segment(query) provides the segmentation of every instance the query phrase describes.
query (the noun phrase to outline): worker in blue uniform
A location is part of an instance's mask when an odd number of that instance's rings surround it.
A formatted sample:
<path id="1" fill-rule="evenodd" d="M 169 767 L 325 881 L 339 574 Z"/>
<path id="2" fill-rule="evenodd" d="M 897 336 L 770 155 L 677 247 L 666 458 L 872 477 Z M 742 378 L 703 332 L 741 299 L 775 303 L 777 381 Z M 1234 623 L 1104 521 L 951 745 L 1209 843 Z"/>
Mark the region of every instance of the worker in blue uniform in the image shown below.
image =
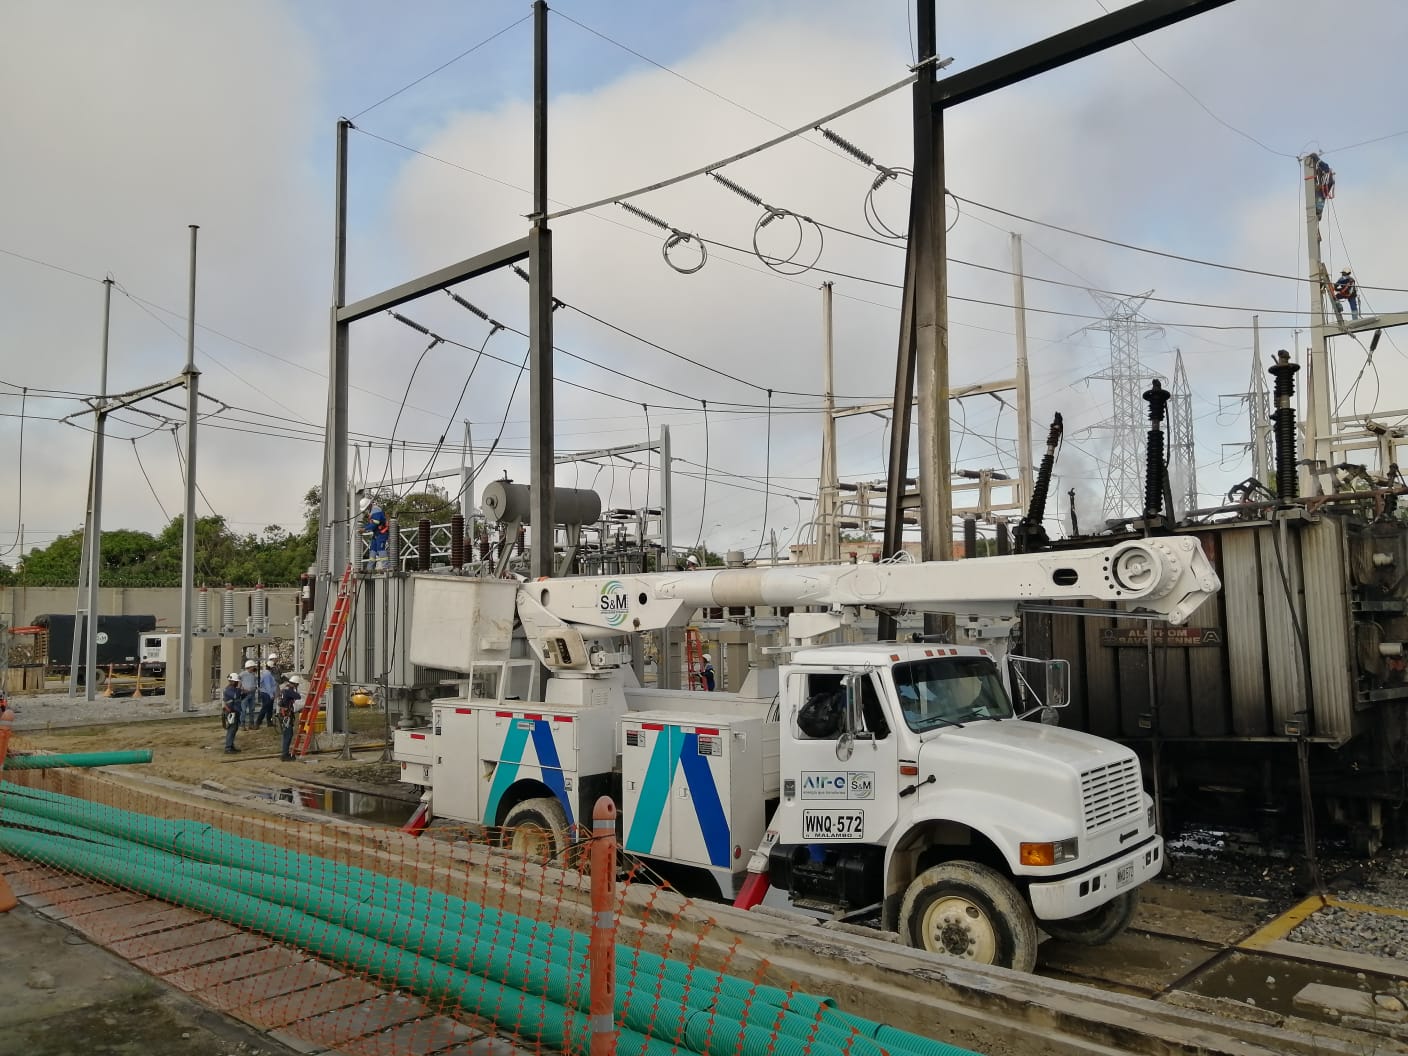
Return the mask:
<path id="1" fill-rule="evenodd" d="M 384 570 L 387 565 L 387 546 L 389 535 L 389 526 L 385 512 L 377 502 L 372 501 L 368 507 L 364 524 L 361 530 L 363 535 L 368 536 L 369 556 L 368 567 L 373 570 Z"/>

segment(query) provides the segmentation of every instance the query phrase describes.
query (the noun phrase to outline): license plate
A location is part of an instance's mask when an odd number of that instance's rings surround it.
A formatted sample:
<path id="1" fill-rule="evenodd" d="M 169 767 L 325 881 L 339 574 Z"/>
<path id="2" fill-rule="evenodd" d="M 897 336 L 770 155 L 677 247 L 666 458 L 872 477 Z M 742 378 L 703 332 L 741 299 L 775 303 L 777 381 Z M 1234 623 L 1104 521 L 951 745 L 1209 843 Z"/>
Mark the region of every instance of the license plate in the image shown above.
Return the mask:
<path id="1" fill-rule="evenodd" d="M 1133 882 L 1134 874 L 1134 863 L 1130 862 L 1119 866 L 1117 870 L 1116 883 L 1117 889 L 1125 887 Z"/>
<path id="2" fill-rule="evenodd" d="M 803 838 L 807 840 L 859 840 L 864 838 L 864 812 L 849 810 L 803 810 Z"/>

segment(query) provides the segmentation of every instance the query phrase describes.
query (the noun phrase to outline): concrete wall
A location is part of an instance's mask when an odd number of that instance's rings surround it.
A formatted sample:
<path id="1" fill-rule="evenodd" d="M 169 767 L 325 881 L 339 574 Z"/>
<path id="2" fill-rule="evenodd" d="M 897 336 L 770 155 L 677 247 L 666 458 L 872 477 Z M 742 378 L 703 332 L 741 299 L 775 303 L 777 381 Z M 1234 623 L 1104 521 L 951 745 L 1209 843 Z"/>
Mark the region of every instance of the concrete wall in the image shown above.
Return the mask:
<path id="1" fill-rule="evenodd" d="M 181 600 L 178 588 L 104 588 L 99 590 L 99 613 L 103 615 L 155 615 L 159 629 L 173 631 L 179 629 Z M 51 613 L 74 613 L 77 588 L 25 587 L 0 587 L 0 617 L 12 620 L 12 626 L 28 626 L 40 615 Z M 270 588 L 265 591 L 268 599 L 271 636 L 281 638 L 292 637 L 298 590 L 294 588 Z M 243 633 L 253 591 L 246 589 L 235 592 L 236 628 Z M 211 588 L 209 594 L 212 629 L 219 633 L 223 589 Z"/>

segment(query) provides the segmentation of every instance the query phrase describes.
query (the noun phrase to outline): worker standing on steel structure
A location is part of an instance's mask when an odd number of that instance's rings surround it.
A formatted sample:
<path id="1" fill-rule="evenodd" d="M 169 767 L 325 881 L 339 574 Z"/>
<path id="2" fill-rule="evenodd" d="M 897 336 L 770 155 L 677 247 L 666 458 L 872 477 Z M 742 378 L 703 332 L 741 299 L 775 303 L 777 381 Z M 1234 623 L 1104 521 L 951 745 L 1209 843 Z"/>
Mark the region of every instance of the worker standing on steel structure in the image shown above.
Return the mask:
<path id="1" fill-rule="evenodd" d="M 1349 268 L 1341 270 L 1340 276 L 1333 285 L 1332 296 L 1337 301 L 1346 301 L 1349 307 L 1351 320 L 1358 320 L 1360 317 L 1357 285 Z"/>
<path id="2" fill-rule="evenodd" d="M 369 554 L 368 566 L 372 570 L 380 571 L 386 569 L 387 559 L 387 545 L 389 534 L 389 526 L 385 512 L 376 500 L 370 500 L 366 513 L 366 519 L 361 530 L 368 538 Z"/>

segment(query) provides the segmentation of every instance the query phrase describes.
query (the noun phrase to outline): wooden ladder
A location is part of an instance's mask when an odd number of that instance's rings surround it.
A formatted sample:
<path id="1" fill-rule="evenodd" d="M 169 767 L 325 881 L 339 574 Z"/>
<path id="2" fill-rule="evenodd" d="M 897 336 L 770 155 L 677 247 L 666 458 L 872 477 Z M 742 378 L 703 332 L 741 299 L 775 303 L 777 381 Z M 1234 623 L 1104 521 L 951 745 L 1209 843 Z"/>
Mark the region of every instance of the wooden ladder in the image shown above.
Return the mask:
<path id="1" fill-rule="evenodd" d="M 306 755 L 311 746 L 323 706 L 322 699 L 327 690 L 331 674 L 344 636 L 353 597 L 352 583 L 353 567 L 350 563 L 342 575 L 328 625 L 321 641 L 291 748 L 292 754 L 300 757 Z"/>

